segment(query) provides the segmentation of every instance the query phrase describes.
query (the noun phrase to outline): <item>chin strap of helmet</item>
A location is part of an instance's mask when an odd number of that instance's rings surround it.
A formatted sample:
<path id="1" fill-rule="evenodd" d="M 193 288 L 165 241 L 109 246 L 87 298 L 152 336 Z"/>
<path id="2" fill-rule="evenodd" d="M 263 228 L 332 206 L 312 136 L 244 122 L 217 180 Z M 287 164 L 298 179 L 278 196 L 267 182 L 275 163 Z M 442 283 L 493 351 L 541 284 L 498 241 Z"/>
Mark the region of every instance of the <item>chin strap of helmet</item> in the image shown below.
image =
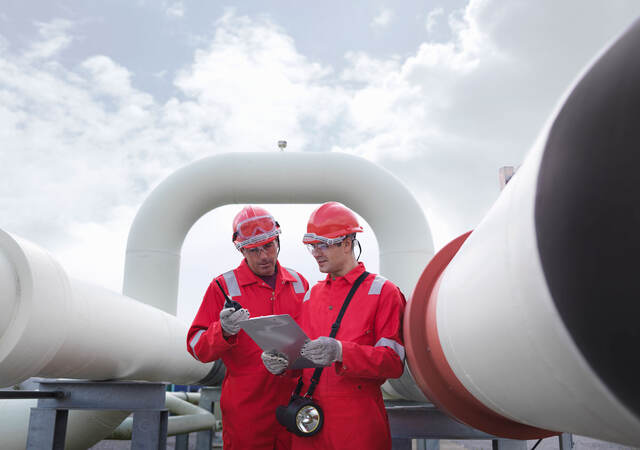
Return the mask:
<path id="1" fill-rule="evenodd" d="M 352 241 L 352 246 L 354 243 L 358 245 L 359 252 L 357 257 L 356 260 L 357 261 L 359 261 L 359 259 L 362 253 L 362 249 L 360 243 L 357 239 L 354 238 Z"/>

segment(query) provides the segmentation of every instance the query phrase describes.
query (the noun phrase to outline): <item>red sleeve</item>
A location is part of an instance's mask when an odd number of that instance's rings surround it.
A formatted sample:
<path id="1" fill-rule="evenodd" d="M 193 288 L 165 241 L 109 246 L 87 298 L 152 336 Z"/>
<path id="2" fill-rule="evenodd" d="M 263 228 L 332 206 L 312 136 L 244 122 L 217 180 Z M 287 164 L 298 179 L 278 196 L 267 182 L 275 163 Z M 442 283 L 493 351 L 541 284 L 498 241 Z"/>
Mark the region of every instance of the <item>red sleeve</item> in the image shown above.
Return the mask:
<path id="1" fill-rule="evenodd" d="M 309 284 L 305 277 L 300 273 L 298 272 L 299 275 L 303 283 L 304 287 L 304 292 L 306 293 L 309 289 Z"/>
<path id="2" fill-rule="evenodd" d="M 219 314 L 224 305 L 224 300 L 215 281 L 209 285 L 197 314 L 194 319 L 187 335 L 187 351 L 198 360 L 202 362 L 210 362 L 219 359 L 223 354 L 234 346 L 237 342 L 237 336 L 231 336 L 226 339 L 223 336 L 219 320 Z M 221 282 L 224 283 L 224 279 L 220 278 Z"/>
<path id="3" fill-rule="evenodd" d="M 335 363 L 336 373 L 340 375 L 367 378 L 387 379 L 400 377 L 404 369 L 404 358 L 405 354 L 402 337 L 402 319 L 406 302 L 400 290 L 387 280 L 380 294 L 375 318 L 374 329 L 375 342 L 374 346 L 357 344 L 358 343 L 342 341 L 342 362 Z"/>

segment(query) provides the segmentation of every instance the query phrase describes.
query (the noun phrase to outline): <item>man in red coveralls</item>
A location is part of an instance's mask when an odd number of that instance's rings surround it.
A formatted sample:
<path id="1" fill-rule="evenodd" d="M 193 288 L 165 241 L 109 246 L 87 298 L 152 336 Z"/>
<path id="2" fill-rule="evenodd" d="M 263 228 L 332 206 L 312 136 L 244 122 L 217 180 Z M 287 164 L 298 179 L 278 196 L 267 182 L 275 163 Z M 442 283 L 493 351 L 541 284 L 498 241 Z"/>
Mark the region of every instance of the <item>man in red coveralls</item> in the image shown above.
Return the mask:
<path id="1" fill-rule="evenodd" d="M 201 362 L 209 362 L 221 358 L 226 367 L 226 374 L 222 384 L 221 403 L 223 426 L 223 442 L 225 450 L 266 449 L 289 449 L 291 444 L 290 434 L 275 420 L 274 411 L 278 405 L 286 404 L 295 385 L 295 379 L 288 377 L 276 377 L 266 371 L 261 361 L 261 350 L 239 326 L 240 321 L 253 317 L 276 314 L 288 314 L 297 319 L 301 306 L 301 302 L 308 288 L 308 283 L 304 277 L 294 270 L 282 266 L 278 263 L 280 226 L 264 208 L 247 206 L 236 215 L 233 222 L 233 242 L 244 258 L 238 267 L 215 278 L 209 286 L 187 336 L 187 347 L 190 354 Z M 220 283 L 229 297 L 242 305 L 243 309 L 226 308 L 224 295 L 216 282 Z"/>
<path id="2" fill-rule="evenodd" d="M 353 283 L 365 270 L 363 263 L 357 261 L 354 251 L 356 233 L 362 231 L 353 212 L 338 202 L 329 202 L 320 206 L 311 215 L 303 241 L 308 247 L 318 264 L 320 272 L 327 273 L 325 280 L 318 282 L 305 296 L 299 322 L 310 339 L 301 350 L 301 354 L 315 363 L 326 367 L 312 397 L 324 411 L 324 426 L 318 433 L 310 437 L 293 436 L 292 449 L 391 449 L 391 440 L 388 421 L 380 389 L 385 379 L 401 377 L 403 371 L 405 353 L 402 338 L 401 324 L 405 305 L 404 296 L 394 284 L 378 275 L 370 274 L 359 287 L 347 309 L 335 339 L 328 337 L 331 328 Z M 285 369 L 288 361 L 280 355 L 262 353 L 263 362 L 270 372 L 280 375 Z M 301 394 L 308 388 L 313 369 L 304 369 L 303 374 L 304 387 Z"/>

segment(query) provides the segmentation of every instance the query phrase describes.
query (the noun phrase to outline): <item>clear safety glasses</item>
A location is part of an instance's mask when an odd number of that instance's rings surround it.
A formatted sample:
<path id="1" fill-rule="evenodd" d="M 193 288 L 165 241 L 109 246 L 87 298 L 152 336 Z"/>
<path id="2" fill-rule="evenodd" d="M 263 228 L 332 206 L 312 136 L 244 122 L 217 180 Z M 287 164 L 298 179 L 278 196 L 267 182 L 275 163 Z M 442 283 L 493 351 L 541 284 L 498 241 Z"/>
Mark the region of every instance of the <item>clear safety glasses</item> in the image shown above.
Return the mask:
<path id="1" fill-rule="evenodd" d="M 340 241 L 334 244 L 329 244 L 322 242 L 318 242 L 320 243 L 311 243 L 305 244 L 306 247 L 311 254 L 315 251 L 323 252 L 327 251 L 330 247 L 338 245 L 340 245 Z"/>
<path id="2" fill-rule="evenodd" d="M 314 251 L 319 251 L 324 252 L 330 247 L 334 245 L 338 245 L 348 236 L 342 236 L 334 238 L 327 238 L 323 236 L 317 235 L 314 233 L 306 233 L 303 238 L 303 242 L 311 254 Z"/>
<path id="3" fill-rule="evenodd" d="M 261 252 L 268 253 L 274 249 L 275 247 L 275 243 L 276 242 L 272 241 L 262 246 L 245 249 L 245 253 L 246 252 L 252 255 L 259 255 Z"/>

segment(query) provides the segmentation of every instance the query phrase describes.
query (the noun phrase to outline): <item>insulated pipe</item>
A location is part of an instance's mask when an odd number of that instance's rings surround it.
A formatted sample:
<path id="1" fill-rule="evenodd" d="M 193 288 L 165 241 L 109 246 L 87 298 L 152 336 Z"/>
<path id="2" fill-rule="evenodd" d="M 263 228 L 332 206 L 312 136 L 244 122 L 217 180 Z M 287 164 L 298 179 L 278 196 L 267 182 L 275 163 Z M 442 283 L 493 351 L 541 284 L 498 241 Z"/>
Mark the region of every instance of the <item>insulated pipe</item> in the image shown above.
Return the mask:
<path id="1" fill-rule="evenodd" d="M 212 156 L 195 162 L 175 172 L 156 187 L 138 211 L 130 231 L 127 247 L 123 290 L 124 294 L 174 314 L 176 310 L 181 246 L 190 228 L 202 215 L 219 206 L 238 203 L 288 203 L 292 204 L 321 203 L 332 200 L 341 202 L 360 214 L 371 226 L 378 240 L 380 269 L 381 274 L 393 281 L 406 295 L 412 291 L 421 270 L 434 253 L 430 230 L 420 206 L 402 182 L 386 170 L 360 157 L 338 153 L 300 153 L 274 152 L 270 153 L 231 153 Z M 392 387 L 388 393 L 425 401 L 406 369 L 402 378 L 390 381 Z"/>
<path id="2" fill-rule="evenodd" d="M 171 315 L 150 306 L 107 290 L 68 278 L 62 268 L 49 253 L 30 243 L 0 230 L 0 289 L 3 311 L 12 312 L 0 320 L 0 387 L 11 386 L 32 377 L 93 379 L 91 380 L 119 379 L 156 381 L 167 381 L 179 384 L 195 384 L 207 375 L 213 365 L 199 363 L 186 353 L 184 340 L 189 326 Z"/>
<path id="3" fill-rule="evenodd" d="M 199 431 L 205 431 L 210 430 L 216 426 L 216 418 L 211 412 L 192 404 L 186 400 L 180 398 L 173 393 L 167 392 L 165 405 L 171 415 L 168 419 L 167 434 L 169 436 L 184 434 Z M 124 420 L 113 432 L 107 439 L 131 440 L 133 432 L 133 417 L 129 417 Z"/>
<path id="4" fill-rule="evenodd" d="M 141 206 L 133 222 L 128 239 L 126 255 L 123 293 L 172 314 L 176 313 L 181 246 L 188 231 L 197 220 L 211 210 L 227 204 L 258 203 L 283 203 L 298 204 L 321 203 L 332 200 L 341 202 L 360 214 L 371 226 L 377 238 L 380 251 L 380 272 L 400 287 L 403 292 L 411 292 L 424 266 L 434 254 L 430 230 L 420 206 L 402 182 L 388 171 L 362 158 L 342 153 L 302 153 L 274 152 L 270 153 L 227 153 L 204 158 L 178 170 L 158 185 Z"/>
<path id="5" fill-rule="evenodd" d="M 640 166 L 640 58 L 640 22 L 636 21 L 618 41 L 604 52 L 569 92 L 565 100 L 491 210 L 474 231 L 451 242 L 437 254 L 422 273 L 408 306 L 404 324 L 407 356 L 418 384 L 436 405 L 467 424 L 491 434 L 516 439 L 548 436 L 548 431 L 569 432 L 632 446 L 640 446 L 640 384 L 636 378 L 640 362 L 640 286 L 637 281 L 637 256 L 640 251 L 640 185 L 637 171 Z"/>
<path id="6" fill-rule="evenodd" d="M 17 280 L 17 275 L 12 264 L 4 253 L 0 252 L 0 311 L 3 311 L 0 315 L 0 335 L 1 337 L 13 319 L 15 312 L 15 305 L 14 300 L 17 296 L 18 285 Z"/>

